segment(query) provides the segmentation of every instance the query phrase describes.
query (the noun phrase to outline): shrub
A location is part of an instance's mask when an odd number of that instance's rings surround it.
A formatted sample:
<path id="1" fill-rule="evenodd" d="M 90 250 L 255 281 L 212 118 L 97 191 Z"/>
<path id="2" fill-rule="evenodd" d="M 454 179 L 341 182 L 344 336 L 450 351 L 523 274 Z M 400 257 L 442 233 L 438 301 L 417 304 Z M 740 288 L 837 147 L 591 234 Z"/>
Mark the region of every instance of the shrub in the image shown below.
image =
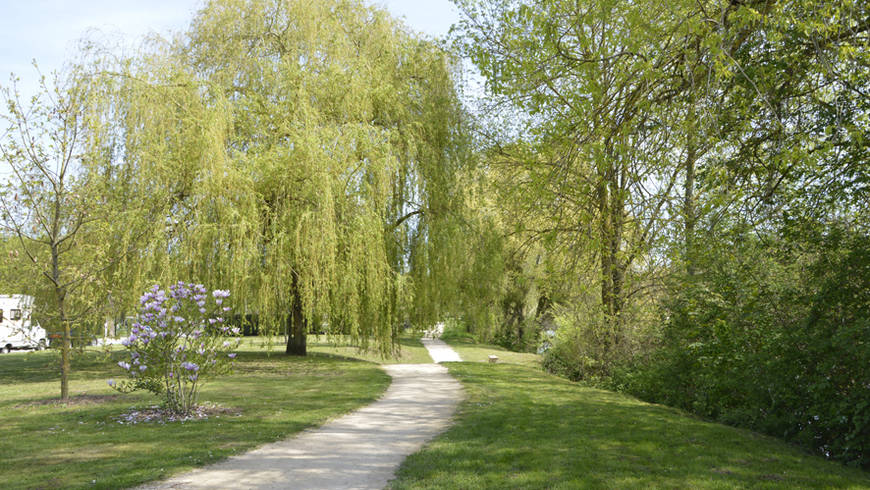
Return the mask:
<path id="1" fill-rule="evenodd" d="M 667 305 L 669 315 L 662 348 L 648 361 L 615 372 L 611 384 L 648 401 L 673 405 L 725 423 L 746 427 L 789 440 L 830 458 L 870 469 L 870 365 L 870 241 L 867 234 L 833 226 L 813 235 L 807 234 L 796 252 L 777 250 L 746 239 L 731 252 L 710 256 L 701 276 L 681 284 Z"/>
<path id="2" fill-rule="evenodd" d="M 195 405 L 199 389 L 204 379 L 229 372 L 236 354 L 229 352 L 238 346 L 240 329 L 225 324 L 225 317 L 231 308 L 222 304 L 230 291 L 215 290 L 209 295 L 204 285 L 180 282 L 169 288 L 169 295 L 156 284 L 140 298 L 141 309 L 137 321 L 131 326 L 131 335 L 123 342 L 131 359 L 117 363 L 129 378 L 122 381 L 109 380 L 109 385 L 122 393 L 143 389 L 164 397 L 167 410 L 179 414 L 187 414 Z"/>

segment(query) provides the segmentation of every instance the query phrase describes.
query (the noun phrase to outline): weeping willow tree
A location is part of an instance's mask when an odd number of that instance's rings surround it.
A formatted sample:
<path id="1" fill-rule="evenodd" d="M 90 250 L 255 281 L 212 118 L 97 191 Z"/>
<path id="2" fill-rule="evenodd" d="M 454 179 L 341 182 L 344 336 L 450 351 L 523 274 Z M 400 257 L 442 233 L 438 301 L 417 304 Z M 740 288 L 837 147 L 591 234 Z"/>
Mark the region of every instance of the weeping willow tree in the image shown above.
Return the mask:
<path id="1" fill-rule="evenodd" d="M 384 11 L 350 0 L 316 2 L 223 0 L 206 3 L 185 34 L 131 61 L 125 70 L 123 144 L 127 158 L 136 161 L 138 186 L 152 186 L 165 204 L 133 283 L 191 278 L 232 289 L 236 312 L 257 315 L 262 333 L 287 333 L 287 354 L 305 355 L 307 333 L 313 329 L 351 336 L 362 348 L 375 348 L 386 356 L 394 351 L 400 323 L 429 322 L 457 303 L 448 293 L 461 265 L 462 195 L 456 176 L 467 160 L 462 114 L 453 86 L 451 56 L 432 42 L 419 39 Z"/>

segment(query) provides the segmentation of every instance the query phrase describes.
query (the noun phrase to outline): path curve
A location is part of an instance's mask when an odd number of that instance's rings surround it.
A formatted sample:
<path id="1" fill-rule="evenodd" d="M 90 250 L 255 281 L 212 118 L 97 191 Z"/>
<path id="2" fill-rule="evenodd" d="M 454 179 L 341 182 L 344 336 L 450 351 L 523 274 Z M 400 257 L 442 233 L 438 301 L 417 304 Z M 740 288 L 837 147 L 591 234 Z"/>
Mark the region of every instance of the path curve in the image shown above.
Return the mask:
<path id="1" fill-rule="evenodd" d="M 458 404 L 463 396 L 461 384 L 449 375 L 446 368 L 437 364 L 382 365 L 393 380 L 381 400 L 315 429 L 307 430 L 290 439 L 265 445 L 241 455 L 234 456 L 225 461 L 168 479 L 143 486 L 139 490 L 174 489 L 268 489 L 289 488 L 312 489 L 383 489 L 405 457 L 417 451 L 429 440 L 447 428 Z M 431 349 L 431 341 L 425 345 Z"/>
<path id="2" fill-rule="evenodd" d="M 442 340 L 435 338 L 424 338 L 420 340 L 426 348 L 435 363 L 450 362 L 461 362 L 462 360 L 458 353 Z"/>

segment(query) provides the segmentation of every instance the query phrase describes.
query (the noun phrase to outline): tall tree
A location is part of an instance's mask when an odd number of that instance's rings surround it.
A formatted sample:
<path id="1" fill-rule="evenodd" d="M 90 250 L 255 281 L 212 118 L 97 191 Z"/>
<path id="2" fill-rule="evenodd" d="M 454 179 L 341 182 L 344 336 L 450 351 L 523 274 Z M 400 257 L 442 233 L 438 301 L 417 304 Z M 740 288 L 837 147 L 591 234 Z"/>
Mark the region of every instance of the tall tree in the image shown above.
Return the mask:
<path id="1" fill-rule="evenodd" d="M 669 103 L 679 91 L 684 44 L 695 27 L 691 20 L 700 14 L 679 2 L 666 9 L 652 2 L 627 3 L 606 1 L 488 2 L 460 1 L 462 46 L 487 79 L 489 90 L 512 112 L 526 115 L 521 131 L 506 135 L 510 140 L 523 139 L 526 146 L 495 144 L 514 152 L 503 155 L 503 161 L 512 162 L 530 176 L 523 187 L 528 204 L 552 218 L 534 233 L 595 259 L 600 305 L 610 334 L 605 342 L 617 348 L 625 303 L 645 287 L 636 272 L 647 270 L 652 260 L 651 247 L 661 236 L 672 217 L 666 212 L 681 175 L 680 160 L 692 159 L 682 132 L 686 128 Z M 532 149 L 517 154 L 516 147 Z"/>
<path id="2" fill-rule="evenodd" d="M 452 276 L 459 264 L 449 259 L 459 228 L 453 224 L 463 200 L 455 187 L 455 174 L 464 164 L 462 117 L 453 84 L 451 57 L 434 43 L 416 38 L 384 11 L 350 0 L 318 2 L 222 0 L 206 3 L 180 41 L 136 68 L 150 109 L 138 109 L 128 132 L 135 141 L 135 156 L 152 168 L 151 158 L 179 160 L 178 169 L 152 175 L 177 189 L 178 202 L 166 211 L 171 223 L 155 248 L 164 273 L 187 274 L 234 289 L 234 299 L 246 312 L 258 314 L 263 331 L 288 333 L 287 354 L 306 353 L 306 333 L 313 328 L 351 335 L 363 347 L 374 346 L 386 355 L 393 351 L 401 319 L 432 319 L 450 296 L 430 283 Z"/>

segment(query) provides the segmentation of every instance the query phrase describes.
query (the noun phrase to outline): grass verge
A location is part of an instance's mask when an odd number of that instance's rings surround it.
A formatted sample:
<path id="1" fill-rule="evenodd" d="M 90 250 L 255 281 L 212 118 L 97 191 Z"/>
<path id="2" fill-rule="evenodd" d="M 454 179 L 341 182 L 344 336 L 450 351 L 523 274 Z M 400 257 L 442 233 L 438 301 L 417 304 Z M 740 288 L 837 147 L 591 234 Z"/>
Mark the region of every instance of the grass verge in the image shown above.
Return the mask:
<path id="1" fill-rule="evenodd" d="M 816 457 L 775 439 L 740 429 L 702 421 L 670 408 L 648 404 L 620 394 L 585 387 L 525 366 L 504 364 L 448 363 L 450 373 L 462 382 L 468 396 L 459 409 L 454 426 L 404 462 L 391 485 L 392 489 L 423 488 L 727 488 L 869 488 L 870 474 Z"/>
<path id="2" fill-rule="evenodd" d="M 105 380 L 120 376 L 121 370 L 114 364 L 123 356 L 120 351 L 106 353 L 91 350 L 75 358 L 71 383 L 72 402 L 63 406 L 53 401 L 59 394 L 56 354 L 51 352 L 18 353 L 0 356 L 0 462 L 0 480 L 5 488 L 124 488 L 204 465 L 267 442 L 278 440 L 374 401 L 389 386 L 389 376 L 375 365 L 315 351 L 307 358 L 287 357 L 247 345 L 241 349 L 234 374 L 208 383 L 202 389 L 200 399 L 226 407 L 230 413 L 191 422 L 122 424 L 115 419 L 133 407 L 146 407 L 161 402 L 155 396 L 143 393 L 122 395 L 109 389 Z"/>

